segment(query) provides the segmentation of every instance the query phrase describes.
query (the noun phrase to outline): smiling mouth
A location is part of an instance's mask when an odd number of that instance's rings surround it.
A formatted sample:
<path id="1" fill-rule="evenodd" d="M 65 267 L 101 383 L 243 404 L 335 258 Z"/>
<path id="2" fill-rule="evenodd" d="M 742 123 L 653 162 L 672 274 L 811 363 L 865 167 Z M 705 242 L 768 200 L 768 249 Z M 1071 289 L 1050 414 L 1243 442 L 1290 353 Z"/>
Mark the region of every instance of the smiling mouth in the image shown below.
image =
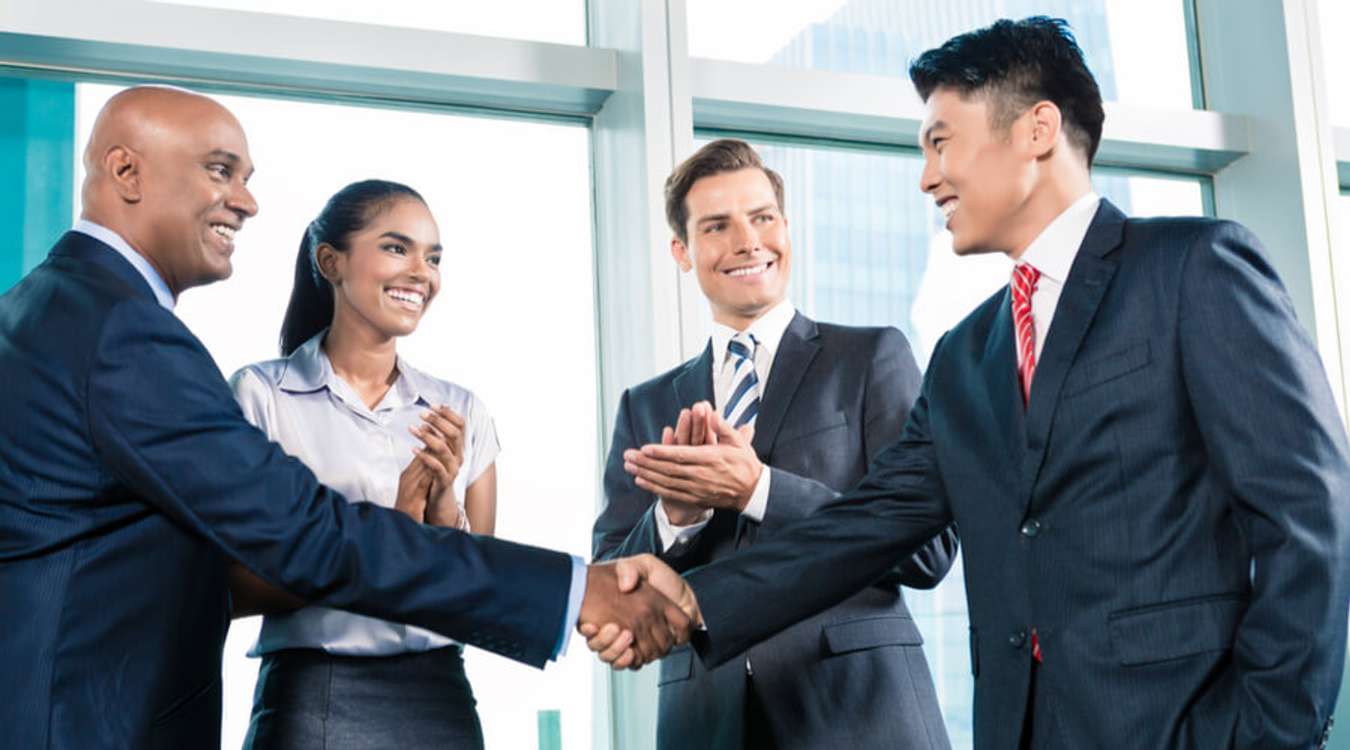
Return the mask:
<path id="1" fill-rule="evenodd" d="M 944 217 L 945 221 L 950 222 L 952 216 L 959 206 L 959 199 L 955 198 L 950 198 L 938 205 Z"/>
<path id="2" fill-rule="evenodd" d="M 218 223 L 212 223 L 210 226 L 211 231 L 223 238 L 228 242 L 233 243 L 234 237 L 238 230 L 234 227 L 229 225 Z"/>
<path id="3" fill-rule="evenodd" d="M 765 273 L 774 265 L 774 261 L 769 261 L 757 265 L 738 268 L 723 272 L 729 276 L 738 278 L 759 276 Z"/>
<path id="4" fill-rule="evenodd" d="M 425 295 L 421 292 L 413 290 L 397 288 L 385 289 L 385 294 L 391 298 L 408 307 L 419 310 L 424 307 L 426 299 Z"/>

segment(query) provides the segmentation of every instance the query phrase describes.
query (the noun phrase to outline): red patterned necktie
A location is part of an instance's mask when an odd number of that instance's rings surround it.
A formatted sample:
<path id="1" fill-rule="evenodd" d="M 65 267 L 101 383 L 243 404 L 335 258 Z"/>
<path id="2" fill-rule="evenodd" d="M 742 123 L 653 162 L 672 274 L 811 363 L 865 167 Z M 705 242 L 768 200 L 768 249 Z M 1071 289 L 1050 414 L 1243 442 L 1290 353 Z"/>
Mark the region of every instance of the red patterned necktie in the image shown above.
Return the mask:
<path id="1" fill-rule="evenodd" d="M 1035 348 L 1036 344 L 1036 333 L 1032 314 L 1031 299 L 1036 289 L 1041 273 L 1029 264 L 1022 263 L 1015 266 L 1011 285 L 1012 299 L 1012 310 L 1019 356 L 1019 364 L 1018 368 L 1024 399 L 1024 406 L 1029 403 L 1029 397 L 1036 364 Z"/>
<path id="2" fill-rule="evenodd" d="M 1035 292 L 1041 273 L 1034 267 L 1023 262 L 1015 267 L 1011 284 L 1012 298 L 1012 306 L 1020 364 L 1018 368 L 1025 405 L 1029 403 L 1030 392 L 1036 364 L 1035 349 L 1036 335 L 1031 305 L 1031 299 Z M 1043 661 L 1037 632 L 1034 627 L 1031 632 L 1031 647 L 1033 660 L 1038 664 Z"/>

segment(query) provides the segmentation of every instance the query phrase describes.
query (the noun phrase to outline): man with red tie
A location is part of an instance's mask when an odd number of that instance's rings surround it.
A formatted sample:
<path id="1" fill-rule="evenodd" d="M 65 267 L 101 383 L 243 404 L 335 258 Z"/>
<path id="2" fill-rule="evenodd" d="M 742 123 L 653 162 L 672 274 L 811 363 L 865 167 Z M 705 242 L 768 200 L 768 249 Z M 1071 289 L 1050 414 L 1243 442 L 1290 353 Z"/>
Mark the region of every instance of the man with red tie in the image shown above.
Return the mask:
<path id="1" fill-rule="evenodd" d="M 901 440 L 882 451 L 859 486 L 750 550 L 687 574 L 707 630 L 694 641 L 705 662 L 716 665 L 782 628 L 860 589 L 954 519 L 964 542 L 975 694 L 974 728 L 976 748 L 1308 748 L 1325 742 L 1344 664 L 1350 573 L 1350 467 L 1345 432 L 1315 349 L 1255 236 L 1235 223 L 1201 218 L 1133 220 L 1092 192 L 1089 172 L 1105 119 L 1099 90 L 1065 22 L 1037 17 L 965 33 L 918 57 L 909 73 L 927 107 L 920 138 L 926 163 L 921 182 L 945 215 L 957 255 L 1002 251 L 1016 262 L 1013 279 L 940 340 Z M 642 462 L 676 472 L 693 447 L 645 446 Z"/>

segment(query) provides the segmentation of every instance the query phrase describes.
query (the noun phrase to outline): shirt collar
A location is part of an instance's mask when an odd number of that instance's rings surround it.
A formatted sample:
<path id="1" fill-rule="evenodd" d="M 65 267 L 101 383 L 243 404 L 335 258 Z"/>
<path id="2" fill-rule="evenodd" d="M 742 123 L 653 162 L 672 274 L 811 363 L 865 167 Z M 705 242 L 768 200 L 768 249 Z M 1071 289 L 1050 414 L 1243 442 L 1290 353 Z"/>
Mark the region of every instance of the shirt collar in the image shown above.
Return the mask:
<path id="1" fill-rule="evenodd" d="M 118 234 L 112 230 L 86 219 L 80 219 L 75 224 L 72 230 L 94 238 L 115 250 L 128 261 L 147 282 L 160 305 L 170 311 L 174 310 L 175 300 L 166 283 L 146 258 L 134 249 Z"/>
<path id="2" fill-rule="evenodd" d="M 1063 286 L 1077 253 L 1085 238 L 1101 199 L 1095 192 L 1090 191 L 1078 199 L 1053 220 L 1032 242 L 1017 262 L 1032 265 L 1043 276 Z"/>
<path id="3" fill-rule="evenodd" d="M 279 381 L 279 386 L 282 390 L 299 393 L 311 392 L 326 388 L 341 396 L 349 389 L 337 387 L 338 379 L 322 346 L 323 339 L 329 331 L 325 328 L 292 352 L 287 359 L 287 365 Z M 396 367 L 400 375 L 391 387 L 397 403 L 390 403 L 386 396 L 386 405 L 401 406 L 421 401 L 429 403 L 424 394 L 433 392 L 430 379 L 407 363 L 401 355 L 396 357 Z"/>
<path id="4" fill-rule="evenodd" d="M 785 299 L 750 324 L 745 330 L 750 333 L 770 357 L 775 353 L 786 329 L 797 312 L 789 300 Z M 712 334 L 714 365 L 718 366 L 725 361 L 727 348 L 730 341 L 739 331 L 723 324 L 714 322 Z"/>

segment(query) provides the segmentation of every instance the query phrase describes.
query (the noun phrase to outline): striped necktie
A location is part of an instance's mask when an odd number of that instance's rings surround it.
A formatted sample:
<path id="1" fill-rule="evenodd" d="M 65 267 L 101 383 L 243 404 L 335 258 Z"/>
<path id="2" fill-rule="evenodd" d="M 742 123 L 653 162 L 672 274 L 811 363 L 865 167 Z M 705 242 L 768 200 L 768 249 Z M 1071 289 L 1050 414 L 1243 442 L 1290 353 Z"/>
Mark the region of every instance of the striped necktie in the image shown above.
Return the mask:
<path id="1" fill-rule="evenodd" d="M 1031 299 L 1035 292 L 1040 276 L 1039 270 L 1029 264 L 1023 263 L 1015 267 L 1011 286 L 1012 308 L 1019 359 L 1018 369 L 1024 397 L 1024 405 L 1029 403 L 1030 392 L 1036 364 L 1035 348 L 1036 344 L 1036 334 L 1032 312 Z"/>
<path id="2" fill-rule="evenodd" d="M 750 333 L 742 332 L 732 338 L 728 345 L 728 356 L 726 366 L 734 367 L 729 392 L 723 411 L 723 419 L 734 427 L 738 428 L 754 421 L 759 411 L 759 382 L 754 366 L 754 352 L 759 342 Z"/>

